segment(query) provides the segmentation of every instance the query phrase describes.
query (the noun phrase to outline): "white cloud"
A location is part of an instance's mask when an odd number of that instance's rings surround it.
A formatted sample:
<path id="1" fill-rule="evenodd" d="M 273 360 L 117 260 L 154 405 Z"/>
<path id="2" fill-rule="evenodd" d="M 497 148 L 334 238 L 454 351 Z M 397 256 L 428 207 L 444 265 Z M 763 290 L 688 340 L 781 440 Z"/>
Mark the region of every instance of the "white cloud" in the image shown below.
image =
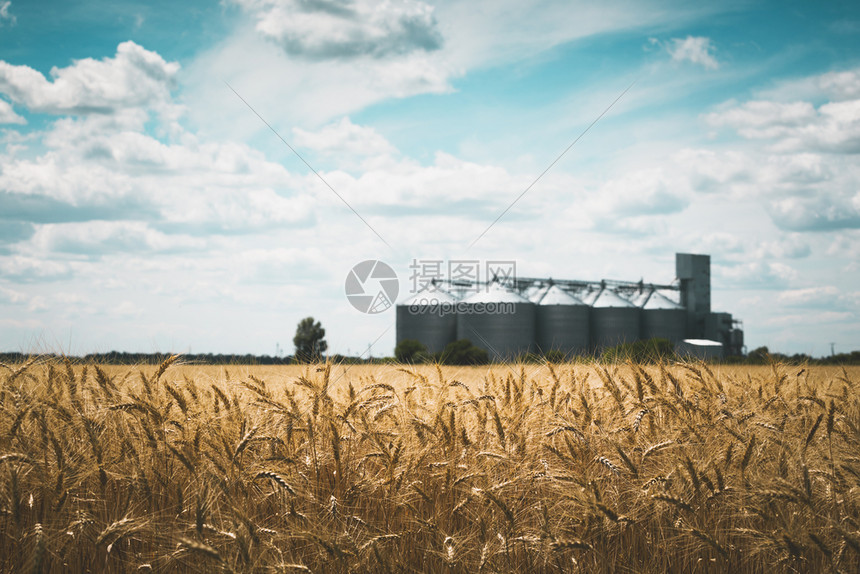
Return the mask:
<path id="1" fill-rule="evenodd" d="M 254 115 L 224 84 L 224 79 L 276 129 L 296 127 L 311 129 L 384 100 L 428 93 L 446 93 L 452 90 L 449 80 L 463 73 L 446 58 L 420 51 L 389 58 L 362 58 L 351 60 L 310 61 L 293 57 L 261 37 L 254 30 L 239 31 L 211 49 L 200 53 L 188 66 L 183 78 L 183 99 L 195 128 L 202 133 L 215 133 L 224 138 L 243 139 L 266 128 Z M 211 70 L 219 70 L 218 75 L 213 75 Z"/>
<path id="2" fill-rule="evenodd" d="M 41 137 L 45 152 L 35 157 L 0 156 L 0 205 L 15 206 L 36 221 L 61 223 L 102 219 L 134 220 L 159 223 L 170 229 L 186 226 L 189 233 L 258 233 L 277 225 L 290 224 L 306 225 L 311 221 L 316 202 L 304 176 L 295 176 L 246 145 L 238 143 L 202 141 L 188 132 L 179 133 L 178 142 L 165 143 L 145 133 L 147 114 L 137 109 L 112 115 L 57 119 Z M 160 242 L 146 240 L 140 245 L 156 250 L 162 248 Z M 121 249 L 125 244 L 115 241 L 114 248 Z M 97 244 L 84 241 L 81 246 Z"/>
<path id="3" fill-rule="evenodd" d="M 666 44 L 666 48 L 672 58 L 673 61 L 680 62 L 688 61 L 694 64 L 700 65 L 709 70 L 715 70 L 719 68 L 719 63 L 713 54 L 715 47 L 709 38 L 705 37 L 700 37 L 688 36 L 685 38 L 673 38 Z"/>
<path id="4" fill-rule="evenodd" d="M 82 223 L 48 224 L 40 226 L 30 243 L 39 251 L 45 253 L 65 253 L 89 255 L 116 252 L 127 254 L 138 252 L 156 253 L 161 252 L 199 250 L 207 246 L 207 240 L 179 234 L 168 235 L 152 228 L 144 222 L 124 221 L 90 221 Z"/>
<path id="5" fill-rule="evenodd" d="M 0 3 L 0 27 L 6 24 L 11 25 L 15 25 L 17 21 L 16 16 L 10 12 L 12 2 L 8 0 L 7 1 Z"/>
<path id="6" fill-rule="evenodd" d="M 678 179 L 671 171 L 661 168 L 650 168 L 610 180 L 601 186 L 586 202 L 586 208 L 591 207 L 594 212 L 609 220 L 631 216 L 672 214 L 682 211 L 689 205 L 690 198 L 683 181 Z"/>
<path id="7" fill-rule="evenodd" d="M 770 87 L 756 91 L 756 99 L 761 100 L 767 100 L 785 102 L 790 102 L 808 100 L 816 101 L 827 100 L 834 102 L 852 100 L 860 98 L 860 68 L 853 68 L 844 70 L 827 72 L 823 74 L 780 81 Z"/>
<path id="8" fill-rule="evenodd" d="M 841 291 L 835 286 L 830 285 L 824 286 L 785 290 L 777 296 L 777 300 L 781 303 L 793 306 L 817 306 L 821 305 L 832 306 L 842 295 Z"/>
<path id="9" fill-rule="evenodd" d="M 390 0 L 383 2 L 368 0 L 348 0 L 339 2 L 288 0 L 233 0 L 256 19 L 256 29 L 265 37 L 275 42 L 289 54 L 316 59 L 369 57 L 378 58 L 405 54 L 416 50 L 425 51 L 439 49 L 442 40 L 436 25 L 432 6 L 416 0 Z"/>
<path id="10" fill-rule="evenodd" d="M 20 304 L 26 301 L 27 299 L 26 295 L 19 291 L 12 289 L 7 288 L 0 285 L 0 302 L 5 303 L 14 304 Z"/>
<path id="11" fill-rule="evenodd" d="M 726 126 L 734 129 L 745 138 L 776 140 L 775 149 L 784 151 L 815 150 L 839 153 L 860 153 L 860 99 L 825 103 L 816 109 L 810 102 L 785 103 L 770 101 L 753 101 L 722 111 L 709 114 L 704 118 L 709 124 L 720 127 Z"/>
<path id="12" fill-rule="evenodd" d="M 857 314 L 849 311 L 820 311 L 813 313 L 799 313 L 787 314 L 781 313 L 777 315 L 769 317 L 763 317 L 763 321 L 764 325 L 776 327 L 794 332 L 798 329 L 813 327 L 824 325 L 831 325 L 835 323 L 851 323 L 856 322 Z"/>
<path id="13" fill-rule="evenodd" d="M 804 232 L 829 232 L 860 228 L 860 170 L 855 159 L 860 150 L 860 98 L 857 93 L 858 71 L 834 72 L 793 81 L 784 85 L 783 90 L 791 94 L 801 94 L 806 99 L 789 101 L 778 98 L 776 90 L 768 92 L 770 98 L 740 103 L 730 102 L 702 118 L 711 126 L 731 128 L 748 141 L 745 151 L 731 158 L 726 154 L 707 152 L 698 155 L 688 154 L 693 166 L 706 167 L 709 173 L 735 173 L 733 178 L 723 178 L 722 191 L 732 193 L 734 197 L 755 196 L 761 200 L 768 216 L 782 230 Z M 705 188 L 712 176 L 704 177 Z"/>
<path id="14" fill-rule="evenodd" d="M 411 159 L 387 162 L 372 169 L 367 169 L 357 177 L 341 171 L 327 173 L 325 177 L 349 202 L 375 211 L 381 210 L 388 215 L 447 214 L 471 219 L 485 216 L 487 211 L 498 209 L 514 199 L 526 184 L 522 178 L 515 177 L 501 167 L 470 162 L 442 152 L 437 152 L 431 165 L 424 166 Z"/>
<path id="15" fill-rule="evenodd" d="M 812 249 L 808 240 L 800 234 L 796 233 L 789 233 L 781 236 L 776 240 L 760 242 L 752 251 L 754 257 L 758 259 L 800 259 L 808 257 L 812 254 Z"/>
<path id="16" fill-rule="evenodd" d="M 15 112 L 9 103 L 1 99 L 0 100 L 0 124 L 26 124 L 26 120 Z"/>
<path id="17" fill-rule="evenodd" d="M 799 277 L 797 270 L 786 264 L 778 262 L 771 262 L 756 261 L 735 265 L 721 265 L 712 270 L 712 274 L 717 276 L 723 284 L 731 287 L 758 288 L 783 288 L 788 286 L 791 282 Z"/>
<path id="18" fill-rule="evenodd" d="M 0 90 L 16 103 L 23 105 L 33 112 L 56 114 L 78 114 L 109 113 L 128 108 L 158 108 L 170 101 L 170 91 L 174 86 L 176 76 L 180 68 L 178 63 L 168 63 L 157 53 L 147 50 L 131 41 L 120 43 L 115 57 L 96 60 L 88 58 L 76 61 L 66 68 L 52 68 L 50 80 L 34 69 L 23 65 L 13 65 L 0 60 Z"/>
<path id="19" fill-rule="evenodd" d="M 776 198 L 771 202 L 769 207 L 772 219 L 780 228 L 799 231 L 830 231 L 842 229 L 860 228 L 860 208 L 856 205 L 846 204 L 844 198 L 823 193 L 810 197 L 794 197 Z"/>
<path id="20" fill-rule="evenodd" d="M 72 265 L 66 262 L 22 255 L 12 255 L 8 256 L 1 256 L 3 273 L 3 279 L 13 279 L 19 282 L 27 283 L 37 281 L 41 282 L 48 281 L 53 281 L 70 277 L 73 271 Z"/>
<path id="21" fill-rule="evenodd" d="M 821 91 L 829 95 L 837 101 L 855 99 L 860 98 L 860 69 L 826 73 L 818 77 L 816 82 Z"/>
<path id="22" fill-rule="evenodd" d="M 380 134 L 372 128 L 357 125 L 351 122 L 348 117 L 344 117 L 338 122 L 327 125 L 315 132 L 294 128 L 295 144 L 300 147 L 308 148 L 332 156 L 348 155 L 361 157 L 387 155 L 391 154 L 395 151 L 392 145 Z"/>

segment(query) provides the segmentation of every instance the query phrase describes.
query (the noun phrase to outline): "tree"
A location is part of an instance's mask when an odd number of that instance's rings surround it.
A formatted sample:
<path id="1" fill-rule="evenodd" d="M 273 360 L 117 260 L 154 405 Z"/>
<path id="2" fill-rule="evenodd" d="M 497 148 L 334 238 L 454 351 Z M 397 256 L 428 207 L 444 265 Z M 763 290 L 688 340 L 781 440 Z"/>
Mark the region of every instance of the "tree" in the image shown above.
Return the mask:
<path id="1" fill-rule="evenodd" d="M 429 358 L 428 351 L 425 345 L 418 341 L 413 339 L 405 339 L 397 343 L 394 351 L 395 357 L 399 363 L 414 364 L 424 362 Z"/>
<path id="2" fill-rule="evenodd" d="M 325 330 L 319 321 L 315 321 L 313 317 L 307 317 L 299 321 L 293 341 L 295 348 L 295 357 L 298 362 L 314 362 L 320 360 L 327 349 L 327 343 L 325 340 Z"/>
<path id="3" fill-rule="evenodd" d="M 754 349 L 748 353 L 748 361 L 753 364 L 765 364 L 769 362 L 769 358 L 771 355 L 767 346 L 764 346 Z"/>
<path id="4" fill-rule="evenodd" d="M 450 365 L 478 365 L 487 364 L 489 360 L 487 351 L 474 345 L 470 340 L 463 339 L 449 343 L 442 352 L 437 354 L 437 359 L 440 363 Z"/>

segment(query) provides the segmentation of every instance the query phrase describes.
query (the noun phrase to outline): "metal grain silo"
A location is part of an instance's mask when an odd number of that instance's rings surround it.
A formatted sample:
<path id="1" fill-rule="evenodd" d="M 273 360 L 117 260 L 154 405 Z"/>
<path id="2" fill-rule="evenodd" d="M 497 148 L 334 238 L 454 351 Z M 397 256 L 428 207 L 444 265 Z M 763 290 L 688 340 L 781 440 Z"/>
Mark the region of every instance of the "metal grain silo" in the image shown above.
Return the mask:
<path id="1" fill-rule="evenodd" d="M 641 326 L 643 339 L 658 338 L 667 339 L 673 343 L 677 343 L 685 339 L 686 333 L 687 314 L 685 309 L 657 291 L 653 291 L 642 307 Z"/>
<path id="2" fill-rule="evenodd" d="M 493 361 L 513 360 L 519 356 L 532 350 L 535 336 L 535 305 L 526 299 L 496 283 L 491 283 L 487 288 L 464 299 L 459 306 L 460 311 L 457 316 L 457 339 L 468 339 L 475 345 L 486 350 Z"/>
<path id="3" fill-rule="evenodd" d="M 579 299 L 554 284 L 545 291 L 536 308 L 536 326 L 538 350 L 545 353 L 551 350 L 559 350 L 568 357 L 588 352 L 590 342 L 589 319 L 590 311 L 588 306 Z"/>
<path id="4" fill-rule="evenodd" d="M 593 347 L 598 351 L 624 343 L 630 343 L 639 339 L 640 331 L 640 309 L 635 306 L 612 290 L 604 288 L 594 300 L 591 311 L 591 335 Z"/>
<path id="5" fill-rule="evenodd" d="M 431 284 L 403 302 L 396 305 L 396 338 L 397 342 L 408 339 L 416 340 L 425 345 L 430 353 L 442 351 L 446 345 L 454 341 L 457 334 L 457 318 L 455 310 L 457 299 L 443 289 Z"/>

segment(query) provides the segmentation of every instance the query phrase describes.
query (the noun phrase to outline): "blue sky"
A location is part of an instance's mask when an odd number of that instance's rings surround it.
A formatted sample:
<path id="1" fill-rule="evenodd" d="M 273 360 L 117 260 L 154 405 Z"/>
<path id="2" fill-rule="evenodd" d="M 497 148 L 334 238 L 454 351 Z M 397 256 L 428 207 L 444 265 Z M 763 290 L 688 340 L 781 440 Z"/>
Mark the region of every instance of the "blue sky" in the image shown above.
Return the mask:
<path id="1" fill-rule="evenodd" d="M 748 346 L 818 355 L 860 348 L 860 7 L 850 2 L 733 2 L 705 5 L 677 2 L 587 2 L 295 0 L 234 0 L 176 3 L 158 2 L 1 2 L 0 7 L 0 350 L 57 352 L 142 351 L 274 353 L 276 343 L 289 352 L 296 322 L 311 314 L 327 327 L 330 351 L 358 353 L 374 341 L 373 355 L 390 354 L 394 344 L 393 311 L 368 317 L 351 308 L 342 291 L 347 272 L 358 261 L 382 258 L 399 273 L 405 298 L 412 259 L 516 260 L 519 275 L 585 279 L 673 280 L 675 251 L 711 254 L 715 308 L 743 319 Z M 629 92 L 473 247 L 468 246 L 630 84 Z M 381 241 L 235 96 L 228 84 L 253 106 L 386 241 Z"/>

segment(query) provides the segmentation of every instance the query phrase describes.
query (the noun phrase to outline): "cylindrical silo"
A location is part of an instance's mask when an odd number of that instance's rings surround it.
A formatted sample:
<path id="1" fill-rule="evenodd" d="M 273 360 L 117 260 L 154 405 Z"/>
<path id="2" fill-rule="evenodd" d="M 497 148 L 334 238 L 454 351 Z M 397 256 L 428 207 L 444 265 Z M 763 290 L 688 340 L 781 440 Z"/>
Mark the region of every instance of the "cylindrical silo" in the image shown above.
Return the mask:
<path id="1" fill-rule="evenodd" d="M 624 343 L 630 343 L 639 339 L 640 331 L 640 310 L 628 301 L 609 289 L 604 288 L 593 302 L 591 312 L 591 335 L 593 347 L 598 351 Z"/>
<path id="2" fill-rule="evenodd" d="M 673 343 L 680 342 L 686 338 L 686 328 L 687 314 L 685 309 L 657 291 L 654 291 L 644 304 L 641 319 L 642 339 L 658 338 L 667 339 Z"/>
<path id="3" fill-rule="evenodd" d="M 443 350 L 446 345 L 454 341 L 457 335 L 457 319 L 455 308 L 457 300 L 450 294 L 435 285 L 430 285 L 396 306 L 396 336 L 397 342 L 408 339 L 416 340 L 424 344 L 430 353 L 435 353 Z"/>
<path id="4" fill-rule="evenodd" d="M 567 357 L 588 353 L 590 341 L 589 320 L 589 307 L 579 299 L 563 290 L 558 285 L 554 285 L 545 291 L 536 308 L 536 329 L 538 350 L 544 353 L 553 350 L 561 351 Z"/>
<path id="5" fill-rule="evenodd" d="M 457 339 L 469 339 L 474 345 L 486 349 L 491 360 L 496 361 L 512 360 L 532 350 L 535 336 L 535 305 L 526 299 L 496 283 L 491 283 L 487 288 L 467 297 L 458 305 L 457 326 Z"/>

